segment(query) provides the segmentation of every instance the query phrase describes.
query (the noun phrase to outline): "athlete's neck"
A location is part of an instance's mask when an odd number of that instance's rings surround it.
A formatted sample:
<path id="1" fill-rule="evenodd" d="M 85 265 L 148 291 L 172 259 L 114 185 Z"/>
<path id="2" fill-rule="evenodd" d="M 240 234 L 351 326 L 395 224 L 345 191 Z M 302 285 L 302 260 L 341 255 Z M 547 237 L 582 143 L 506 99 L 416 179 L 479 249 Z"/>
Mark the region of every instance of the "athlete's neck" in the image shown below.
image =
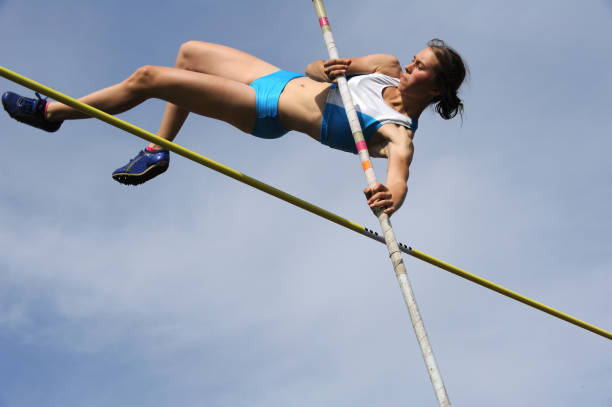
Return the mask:
<path id="1" fill-rule="evenodd" d="M 403 94 L 395 87 L 389 87 L 384 90 L 383 97 L 386 103 L 395 110 L 402 114 L 409 116 L 412 119 L 418 119 L 425 108 L 429 105 L 429 101 L 419 96 L 407 94 Z"/>

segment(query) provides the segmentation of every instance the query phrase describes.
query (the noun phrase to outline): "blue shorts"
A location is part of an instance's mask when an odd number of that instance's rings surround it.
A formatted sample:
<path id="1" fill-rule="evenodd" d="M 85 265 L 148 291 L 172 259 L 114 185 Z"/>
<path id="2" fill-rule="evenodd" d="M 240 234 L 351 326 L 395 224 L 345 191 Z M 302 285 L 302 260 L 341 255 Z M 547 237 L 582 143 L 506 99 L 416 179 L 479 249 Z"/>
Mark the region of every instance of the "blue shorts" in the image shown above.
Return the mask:
<path id="1" fill-rule="evenodd" d="M 328 103 L 326 103 L 322 117 L 320 133 L 320 142 L 334 149 L 357 154 L 357 149 L 348 120 L 346 112 L 344 108 Z M 382 124 L 373 120 L 370 116 L 357 112 L 365 141 L 368 146 L 371 139 L 378 129 Z M 374 121 L 374 124 L 368 122 Z"/>
<path id="2" fill-rule="evenodd" d="M 278 102 L 281 94 L 288 82 L 296 78 L 305 76 L 304 74 L 281 70 L 257 79 L 249 85 L 255 89 L 256 97 L 256 122 L 251 134 L 261 138 L 272 139 L 281 137 L 289 131 L 283 128 L 278 117 Z"/>

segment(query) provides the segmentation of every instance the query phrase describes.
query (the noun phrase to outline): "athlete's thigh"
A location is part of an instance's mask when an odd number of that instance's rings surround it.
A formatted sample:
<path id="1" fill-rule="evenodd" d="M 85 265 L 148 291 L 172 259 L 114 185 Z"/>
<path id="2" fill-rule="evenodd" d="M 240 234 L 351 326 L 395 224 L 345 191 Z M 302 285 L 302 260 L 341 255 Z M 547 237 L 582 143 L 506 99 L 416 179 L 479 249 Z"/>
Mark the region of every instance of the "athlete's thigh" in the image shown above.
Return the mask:
<path id="1" fill-rule="evenodd" d="M 255 92 L 253 88 L 243 83 L 229 79 L 212 75 L 180 69 L 164 67 L 154 67 L 152 82 L 149 91 L 151 96 L 165 100 L 191 112 L 224 121 L 248 133 L 252 131 L 255 121 Z"/>
<path id="2" fill-rule="evenodd" d="M 245 52 L 223 45 L 199 41 L 188 41 L 181 46 L 177 60 L 177 66 L 184 64 L 186 69 L 209 74 L 219 76 L 246 84 L 249 84 L 258 78 L 270 74 L 281 69 L 263 60 Z"/>

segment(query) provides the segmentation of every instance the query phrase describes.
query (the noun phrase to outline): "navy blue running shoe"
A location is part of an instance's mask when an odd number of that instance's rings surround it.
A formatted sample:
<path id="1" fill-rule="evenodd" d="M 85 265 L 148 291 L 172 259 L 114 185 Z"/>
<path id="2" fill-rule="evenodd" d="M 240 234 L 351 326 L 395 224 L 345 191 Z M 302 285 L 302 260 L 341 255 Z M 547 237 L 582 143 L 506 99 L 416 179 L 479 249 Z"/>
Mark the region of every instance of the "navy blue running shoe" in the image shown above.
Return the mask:
<path id="1" fill-rule="evenodd" d="M 154 151 L 142 150 L 132 159 L 124 166 L 114 171 L 111 177 L 121 183 L 127 185 L 138 185 L 143 183 L 166 171 L 169 165 L 170 154 L 166 148 Z"/>
<path id="2" fill-rule="evenodd" d="M 48 121 L 44 116 L 45 109 L 47 102 L 47 98 L 43 99 L 40 94 L 36 92 L 37 99 L 27 98 L 12 92 L 5 92 L 2 96 L 2 103 L 5 109 L 11 117 L 19 121 L 49 132 L 56 132 L 64 121 L 54 122 Z"/>

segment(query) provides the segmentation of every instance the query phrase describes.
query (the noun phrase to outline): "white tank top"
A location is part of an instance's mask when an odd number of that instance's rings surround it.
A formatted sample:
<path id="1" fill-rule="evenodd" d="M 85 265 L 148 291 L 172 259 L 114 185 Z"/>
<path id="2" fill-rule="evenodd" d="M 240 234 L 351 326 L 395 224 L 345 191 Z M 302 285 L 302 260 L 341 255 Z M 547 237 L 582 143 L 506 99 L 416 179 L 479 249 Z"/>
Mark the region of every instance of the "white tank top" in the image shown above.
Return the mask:
<path id="1" fill-rule="evenodd" d="M 382 125 L 391 123 L 403 126 L 413 131 L 417 130 L 418 122 L 396 111 L 386 103 L 382 95 L 383 91 L 386 87 L 397 87 L 400 81 L 399 79 L 382 74 L 369 74 L 351 77 L 348 81 L 348 86 L 363 129 L 366 144 L 371 137 Z M 333 148 L 356 153 L 354 144 L 339 90 L 336 85 L 332 85 L 328 97 L 323 116 L 321 130 L 321 142 Z"/>

